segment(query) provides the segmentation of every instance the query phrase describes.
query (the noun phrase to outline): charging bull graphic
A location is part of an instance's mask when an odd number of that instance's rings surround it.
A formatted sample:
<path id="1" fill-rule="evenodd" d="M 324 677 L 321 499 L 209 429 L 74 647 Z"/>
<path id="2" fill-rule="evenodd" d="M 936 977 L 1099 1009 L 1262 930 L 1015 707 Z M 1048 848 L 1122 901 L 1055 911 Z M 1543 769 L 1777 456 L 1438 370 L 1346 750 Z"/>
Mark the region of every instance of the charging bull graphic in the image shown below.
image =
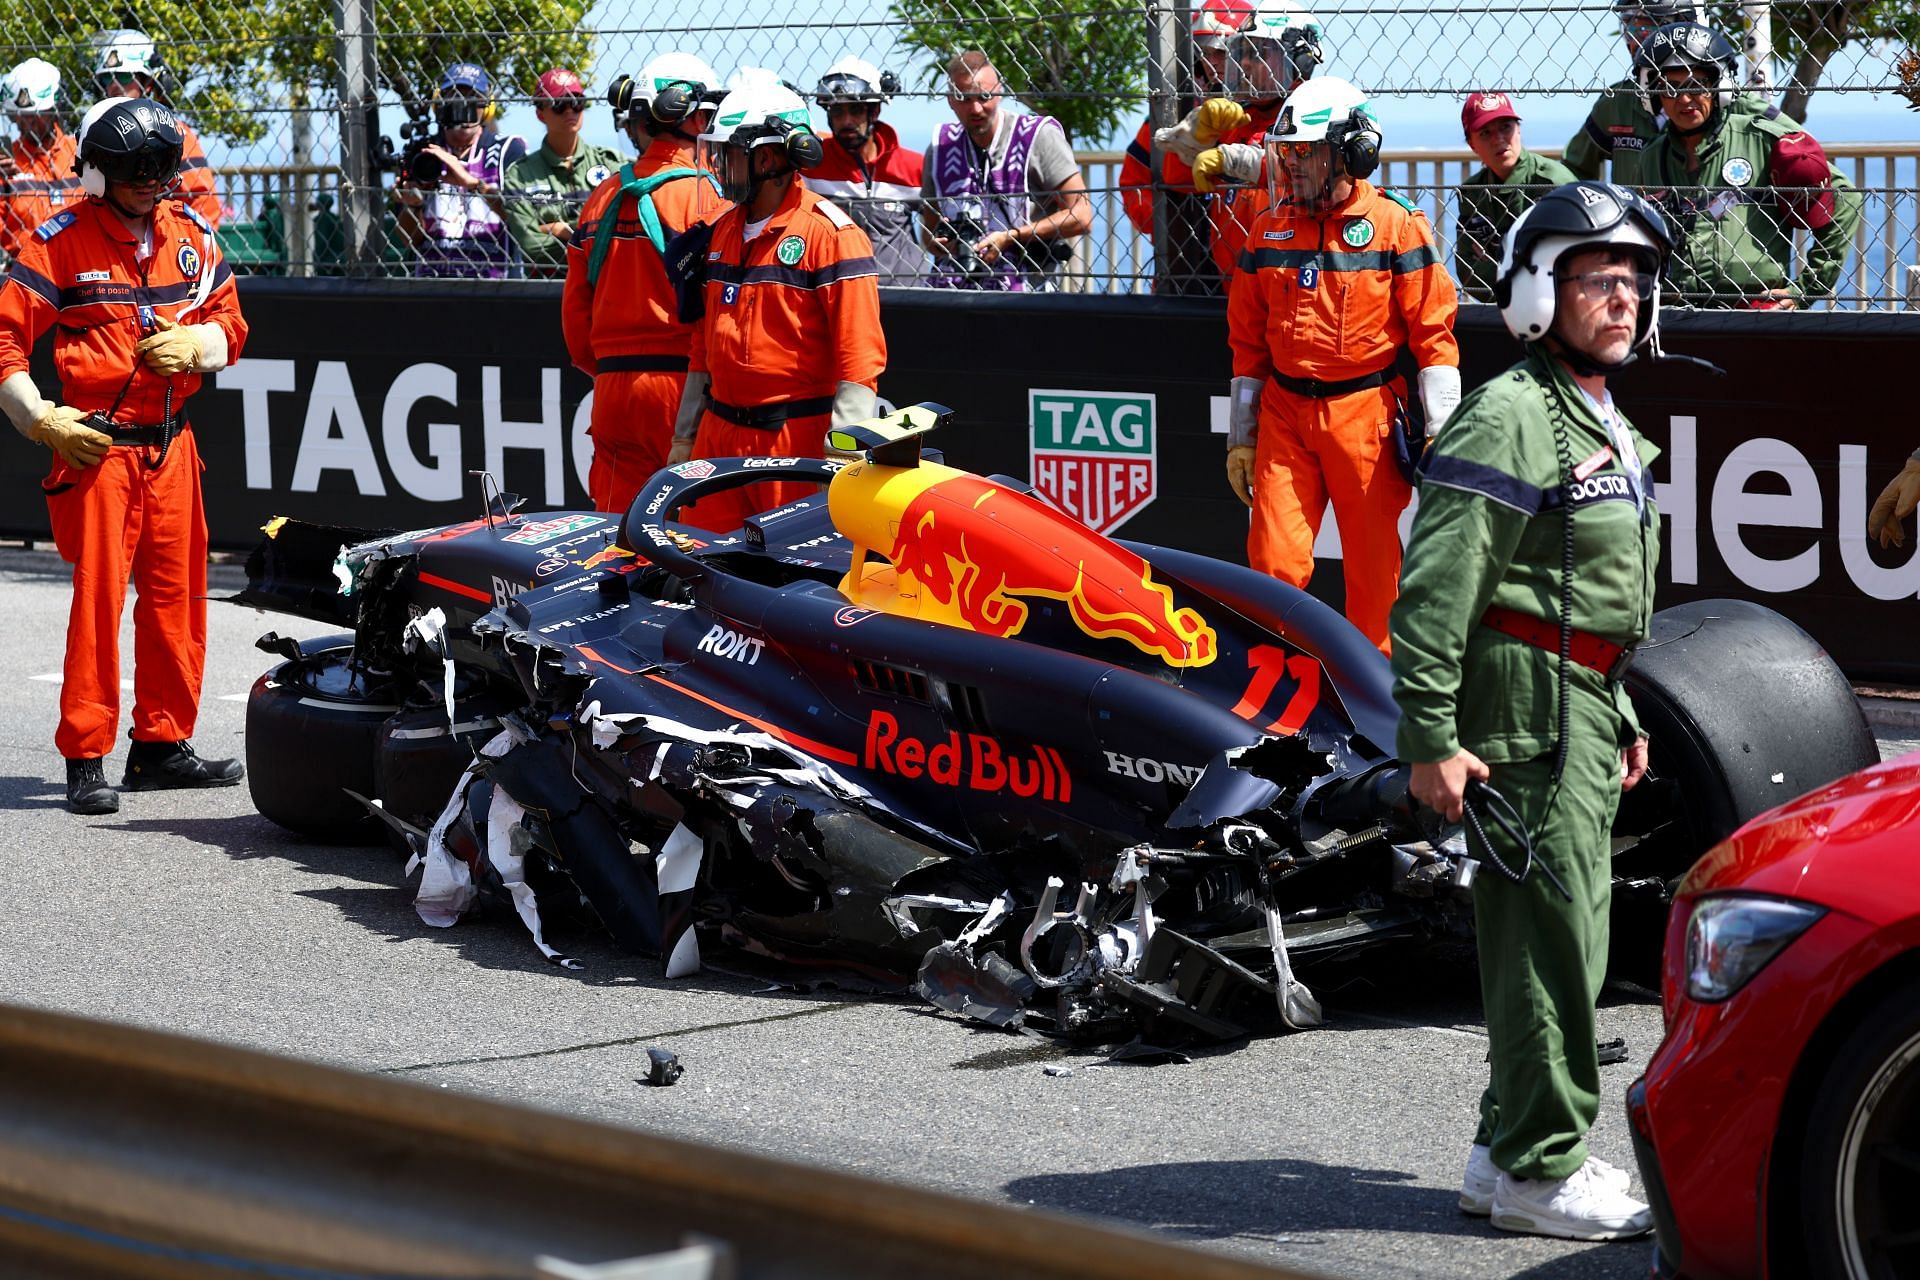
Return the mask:
<path id="1" fill-rule="evenodd" d="M 1030 598 L 1062 600 L 1074 624 L 1091 637 L 1120 639 L 1176 668 L 1204 667 L 1216 659 L 1217 633 L 1196 610 L 1176 606 L 1171 588 L 1153 580 L 1151 566 L 1136 555 L 1091 533 L 1083 524 L 1029 496 L 937 464 L 923 462 L 913 469 L 851 468 L 835 479 L 835 515 L 856 505 L 849 490 L 860 489 L 864 545 L 883 552 L 891 562 L 898 598 L 917 601 L 915 615 L 1002 638 L 1017 636 L 1030 619 Z"/>

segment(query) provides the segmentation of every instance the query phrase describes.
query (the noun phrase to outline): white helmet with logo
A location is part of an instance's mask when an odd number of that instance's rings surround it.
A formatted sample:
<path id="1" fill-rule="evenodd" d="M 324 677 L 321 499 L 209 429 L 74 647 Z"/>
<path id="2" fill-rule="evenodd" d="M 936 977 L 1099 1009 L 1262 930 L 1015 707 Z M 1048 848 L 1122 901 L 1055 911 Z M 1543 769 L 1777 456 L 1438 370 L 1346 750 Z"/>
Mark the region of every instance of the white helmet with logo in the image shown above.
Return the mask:
<path id="1" fill-rule="evenodd" d="M 145 76 L 156 83 L 161 73 L 161 66 L 153 40 L 142 30 L 123 28 L 95 32 L 87 38 L 94 51 L 92 74 L 97 84 L 103 84 L 109 77 L 132 74 Z"/>
<path id="2" fill-rule="evenodd" d="M 1318 194 L 1304 198 L 1303 203 L 1322 209 L 1330 200 L 1334 184 L 1341 175 L 1358 180 L 1370 176 L 1377 168 L 1382 137 L 1364 92 L 1345 80 L 1329 77 L 1305 82 L 1290 94 L 1265 135 L 1270 202 L 1277 205 L 1303 199 L 1293 185 L 1291 167 L 1294 148 L 1303 145 L 1325 145 L 1332 155 Z"/>
<path id="3" fill-rule="evenodd" d="M 814 90 L 815 102 L 824 108 L 832 104 L 868 103 L 877 105 L 886 102 L 900 88 L 898 79 L 890 72 L 882 71 L 873 64 L 857 57 L 848 56 L 835 61 L 820 78 Z"/>
<path id="4" fill-rule="evenodd" d="M 816 167 L 824 156 L 820 140 L 812 131 L 807 104 L 785 84 L 763 85 L 734 89 L 720 101 L 706 130 L 699 137 L 699 164 L 720 179 L 723 197 L 736 203 L 746 203 L 763 178 L 756 180 L 752 173 L 751 153 L 758 147 L 780 145 L 793 169 L 804 170 Z M 730 158 L 736 155 L 746 162 L 737 166 L 729 165 Z"/>
<path id="5" fill-rule="evenodd" d="M 1234 97 L 1254 103 L 1282 98 L 1308 79 L 1325 60 L 1319 21 L 1295 0 L 1261 0 L 1228 42 L 1227 92 Z"/>
<path id="6" fill-rule="evenodd" d="M 637 78 L 620 76 L 611 84 L 607 98 L 613 106 L 616 124 L 620 126 L 650 118 L 659 125 L 674 126 L 709 106 L 712 95 L 719 90 L 719 77 L 710 65 L 696 55 L 677 51 L 658 55 L 642 68 Z"/>
<path id="7" fill-rule="evenodd" d="M 48 113 L 55 111 L 61 81 L 58 69 L 43 59 L 31 56 L 13 68 L 4 81 L 5 111 L 9 116 Z"/>

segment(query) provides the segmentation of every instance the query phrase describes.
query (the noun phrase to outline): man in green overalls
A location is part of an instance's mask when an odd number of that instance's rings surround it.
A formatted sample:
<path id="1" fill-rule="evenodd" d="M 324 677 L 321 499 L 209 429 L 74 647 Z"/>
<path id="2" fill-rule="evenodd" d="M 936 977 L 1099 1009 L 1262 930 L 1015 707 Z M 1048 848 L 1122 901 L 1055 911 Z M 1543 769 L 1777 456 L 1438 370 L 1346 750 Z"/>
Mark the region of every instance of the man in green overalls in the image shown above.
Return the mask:
<path id="1" fill-rule="evenodd" d="M 1731 112 L 1728 98 L 1736 73 L 1737 52 L 1726 36 L 1697 23 L 1674 23 L 1652 33 L 1636 57 L 1636 75 L 1648 99 L 1660 105 L 1665 127 L 1641 155 L 1641 185 L 1667 216 L 1679 239 L 1667 283 L 1668 290 L 1696 306 L 1794 310 L 1833 293 L 1861 214 L 1861 197 L 1829 163 L 1818 141 L 1789 120 Z M 1793 230 L 1796 225 L 1811 232 L 1804 268 L 1792 279 Z"/>
<path id="2" fill-rule="evenodd" d="M 1659 536 L 1648 464 L 1658 452 L 1614 408 L 1605 379 L 1656 333 L 1659 276 L 1672 242 L 1659 211 L 1627 189 L 1583 181 L 1548 192 L 1514 226 L 1495 291 L 1505 323 L 1527 347 L 1523 361 L 1468 394 L 1432 444 L 1390 632 L 1399 722 L 1397 754 L 1412 765 L 1413 796 L 1451 822 L 1467 817 L 1469 853 L 1482 863 L 1473 894 L 1491 1070 L 1459 1203 L 1508 1230 L 1586 1240 L 1624 1239 L 1651 1229 L 1648 1207 L 1628 1194 L 1629 1175 L 1590 1154 L 1585 1139 L 1600 1102 L 1594 1010 L 1608 955 L 1611 823 L 1622 791 L 1643 776 L 1648 755 L 1619 676 L 1651 617 Z M 1468 784 L 1488 781 L 1530 837 L 1531 856 L 1494 824 L 1498 803 Z"/>
<path id="3" fill-rule="evenodd" d="M 1636 79 L 1630 76 L 1605 88 L 1579 132 L 1567 143 L 1562 160 L 1577 178 L 1603 178 L 1603 167 L 1611 160 L 1611 182 L 1626 186 L 1647 186 L 1642 165 L 1643 154 L 1667 121 L 1646 97 Z M 1703 12 L 1697 0 L 1615 0 L 1630 57 L 1637 58 L 1648 37 L 1660 26 L 1676 22 L 1699 22 Z M 1755 115 L 1783 121 L 1791 130 L 1799 125 L 1779 113 L 1763 95 L 1738 91 L 1732 94 L 1727 108 L 1733 115 Z"/>

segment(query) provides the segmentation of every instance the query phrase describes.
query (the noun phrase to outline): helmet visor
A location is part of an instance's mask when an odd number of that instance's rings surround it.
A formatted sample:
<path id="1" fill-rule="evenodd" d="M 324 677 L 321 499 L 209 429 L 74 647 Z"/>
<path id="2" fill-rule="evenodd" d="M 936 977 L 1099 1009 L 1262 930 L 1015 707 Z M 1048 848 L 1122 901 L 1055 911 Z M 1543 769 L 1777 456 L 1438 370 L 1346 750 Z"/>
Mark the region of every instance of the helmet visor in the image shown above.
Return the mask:
<path id="1" fill-rule="evenodd" d="M 846 73 L 836 73 L 822 78 L 816 88 L 816 100 L 823 106 L 833 102 L 880 102 L 880 93 L 864 78 Z"/>
<path id="2" fill-rule="evenodd" d="M 696 149 L 696 165 L 711 173 L 719 182 L 723 199 L 733 204 L 745 204 L 750 198 L 752 193 L 750 149 L 726 140 L 714 139 L 702 136 L 698 141 Z"/>
<path id="3" fill-rule="evenodd" d="M 1318 213 L 1330 207 L 1333 183 L 1337 175 L 1333 146 L 1324 142 L 1300 142 L 1269 139 L 1266 143 L 1266 169 L 1269 203 L 1274 206 L 1293 205 Z"/>
<path id="4" fill-rule="evenodd" d="M 133 152 L 116 152 L 90 151 L 86 162 L 95 167 L 110 181 L 132 185 L 141 185 L 152 182 L 166 183 L 178 173 L 182 154 L 180 145 L 166 145 L 151 141 L 146 145 Z"/>
<path id="5" fill-rule="evenodd" d="M 1225 88 L 1231 96 L 1244 101 L 1269 101 L 1285 96 L 1301 82 L 1309 78 L 1321 60 L 1318 43 L 1306 31 L 1289 31 L 1281 39 L 1237 34 L 1230 42 L 1225 70 Z"/>

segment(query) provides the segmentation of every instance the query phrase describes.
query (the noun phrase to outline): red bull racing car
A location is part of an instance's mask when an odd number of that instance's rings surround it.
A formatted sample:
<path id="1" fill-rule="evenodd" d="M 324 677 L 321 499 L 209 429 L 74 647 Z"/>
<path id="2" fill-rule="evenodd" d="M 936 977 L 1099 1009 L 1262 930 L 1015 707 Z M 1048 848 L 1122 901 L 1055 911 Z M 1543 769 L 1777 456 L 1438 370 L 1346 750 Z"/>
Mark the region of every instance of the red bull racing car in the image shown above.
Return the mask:
<path id="1" fill-rule="evenodd" d="M 1459 833 L 1409 803 L 1386 662 L 1346 620 L 1309 595 L 1236 564 L 1096 535 L 1010 477 L 970 475 L 922 455 L 922 437 L 949 413 L 918 405 L 838 436 L 858 461 L 763 458 L 687 462 L 660 472 L 627 513 L 514 513 L 504 500 L 464 525 L 385 535 L 281 521 L 251 559 L 243 602 L 340 624 L 343 635 L 305 643 L 262 637 L 285 660 L 254 685 L 247 724 L 249 784 L 262 814 L 310 838 L 348 839 L 381 822 L 412 851 L 421 918 L 442 926 L 489 904 L 517 917 L 554 962 L 585 909 L 623 946 L 687 975 L 720 946 L 801 972 L 920 993 L 943 1009 L 1063 1035 L 1214 1039 L 1322 1020 L 1299 967 L 1380 943 L 1468 937 L 1470 884 L 1479 873 Z M 1846 682 L 1807 636 L 1764 609 L 1719 601 L 1665 612 L 1628 681 L 1654 739 L 1654 777 L 1627 798 L 1616 834 L 1618 944 L 1654 966 L 1668 887 L 1712 841 L 1757 811 L 1872 761 L 1876 751 Z M 677 522 L 680 509 L 720 490 L 776 479 L 824 486 L 721 537 Z M 1780 692 L 1762 707 L 1746 693 L 1763 673 Z"/>

